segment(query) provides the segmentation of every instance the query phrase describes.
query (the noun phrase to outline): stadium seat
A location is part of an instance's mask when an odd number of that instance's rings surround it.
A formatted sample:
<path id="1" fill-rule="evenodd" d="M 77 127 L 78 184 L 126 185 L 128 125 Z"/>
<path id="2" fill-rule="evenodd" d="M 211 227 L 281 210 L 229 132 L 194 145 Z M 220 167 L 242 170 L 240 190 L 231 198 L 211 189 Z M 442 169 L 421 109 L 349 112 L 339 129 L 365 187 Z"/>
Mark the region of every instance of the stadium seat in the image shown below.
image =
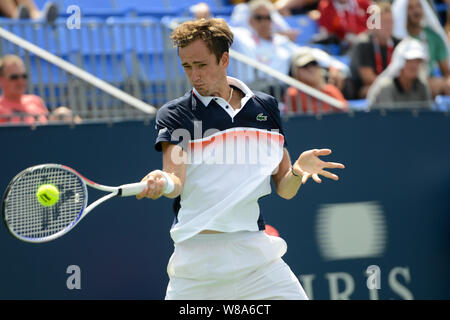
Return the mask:
<path id="1" fill-rule="evenodd" d="M 179 65 L 176 54 L 169 37 L 171 30 L 163 25 L 160 20 L 153 17 L 138 17 L 118 18 L 114 17 L 107 19 L 106 23 L 112 31 L 111 40 L 115 43 L 119 44 L 119 49 L 122 53 L 122 61 L 130 81 L 140 86 L 141 93 L 146 101 L 156 105 L 161 105 L 164 101 L 164 97 L 167 90 L 173 86 L 173 82 L 177 79 L 176 75 L 180 76 L 178 72 Z"/>
<path id="2" fill-rule="evenodd" d="M 320 50 L 322 50 L 333 56 L 342 56 L 340 55 L 341 51 L 339 45 L 335 44 L 325 44 L 311 43 L 307 45 L 314 48 L 322 49 Z"/>
<path id="3" fill-rule="evenodd" d="M 111 39 L 111 31 L 107 28 L 105 23 L 102 19 L 94 18 L 83 18 L 81 22 L 80 28 L 68 29 L 62 19 L 58 25 L 59 36 L 63 46 L 67 46 L 67 50 L 71 52 L 80 52 L 83 54 L 106 54 L 117 51 Z"/>
<path id="4" fill-rule="evenodd" d="M 348 107 L 353 110 L 358 111 L 368 111 L 368 101 L 365 99 L 360 99 L 356 100 L 348 100 Z"/>
<path id="5" fill-rule="evenodd" d="M 68 10 L 71 6 L 75 6 L 79 7 L 80 11 L 81 17 L 94 17 L 104 19 L 111 16 L 123 16 L 127 14 L 127 11 L 117 9 L 114 4 L 116 0 L 98 0 L 94 1 L 88 0 L 49 0 L 53 2 L 58 5 L 59 11 L 59 17 L 66 18 L 74 14 L 74 10 Z M 48 0 L 35 0 L 36 4 L 40 10 L 42 9 Z"/>
<path id="6" fill-rule="evenodd" d="M 436 96 L 434 105 L 433 106 L 433 110 L 438 111 L 445 112 L 449 112 L 450 110 L 450 96 L 446 96 L 440 95 L 438 96 Z"/>
<path id="7" fill-rule="evenodd" d="M 115 5 L 113 5 L 117 2 L 113 0 L 94 0 L 96 1 L 90 0 L 64 0 L 60 1 L 62 4 L 62 8 L 61 6 L 60 11 L 66 11 L 67 7 L 74 5 L 79 6 L 83 14 L 83 11 L 95 10 L 112 9 L 117 9 Z M 129 2 L 127 1 L 117 1 L 120 2 Z"/>
<path id="8" fill-rule="evenodd" d="M 436 3 L 436 1 L 433 1 L 432 3 L 439 19 L 441 24 L 444 25 L 445 25 L 445 18 L 447 13 L 448 7 L 447 3 L 441 2 L 443 3 Z"/>
<path id="9" fill-rule="evenodd" d="M 298 45 L 304 45 L 309 44 L 313 37 L 318 31 L 318 24 L 307 15 L 294 15 L 292 16 L 286 16 L 284 17 L 286 21 L 292 28 L 296 29 L 300 32 L 295 41 Z"/>
<path id="10" fill-rule="evenodd" d="M 60 9 L 60 17 L 67 17 L 73 14 L 75 12 L 72 10 L 67 10 L 72 6 L 78 6 L 80 9 L 80 13 L 82 17 L 90 17 L 102 19 L 105 19 L 111 16 L 124 16 L 128 14 L 128 10 L 123 10 L 116 8 L 113 4 L 115 0 L 103 0 L 99 1 L 81 0 L 74 0 L 76 1 L 68 0 L 63 0 Z"/>
<path id="11" fill-rule="evenodd" d="M 28 20 L 16 20 L 4 18 L 0 18 L 0 25 L 5 29 L 22 38 L 27 41 L 64 59 L 68 59 L 69 53 L 65 48 L 61 48 L 57 29 L 45 24 Z M 2 54 L 18 54 L 25 62 L 29 66 L 30 80 L 33 84 L 40 84 L 44 87 L 51 83 L 58 81 L 65 84 L 66 80 L 57 68 L 46 61 L 30 53 L 28 53 L 23 49 L 4 39 L 1 39 L 1 46 Z"/>
<path id="12" fill-rule="evenodd" d="M 170 1 L 171 0 L 153 0 L 149 1 L 145 0 L 123 0 L 121 1 L 115 1 L 117 10 L 118 9 L 133 9 L 137 10 L 160 9 L 167 9 L 176 8 L 177 6 L 176 4 L 172 5 Z M 179 8 L 179 3 L 178 6 Z"/>
<path id="13" fill-rule="evenodd" d="M 127 51 L 134 51 L 141 53 L 157 52 L 162 53 L 165 45 L 164 39 L 168 39 L 168 34 L 164 36 L 162 26 L 159 20 L 153 17 L 139 17 L 129 18 L 111 17 L 106 20 L 106 23 L 111 31 L 111 35 L 112 39 L 120 49 Z"/>
<path id="14" fill-rule="evenodd" d="M 345 55 L 333 55 L 333 59 L 334 58 L 341 62 L 349 67 L 350 67 L 351 58 L 349 56 Z"/>
<path id="15" fill-rule="evenodd" d="M 0 18 L 0 25 L 7 30 L 24 39 L 42 48 L 54 53 L 58 50 L 58 42 L 56 38 L 55 29 L 47 24 L 42 23 L 29 20 L 17 20 L 4 18 Z M 60 54 L 64 54 L 64 52 L 60 52 Z"/>
<path id="16" fill-rule="evenodd" d="M 181 5 L 183 9 L 185 15 L 190 15 L 190 10 L 189 12 L 190 7 L 200 2 L 203 2 L 208 4 L 210 8 L 212 15 L 215 16 L 221 15 L 226 16 L 230 16 L 232 12 L 234 7 L 233 5 L 229 5 L 226 0 L 184 0 Z M 176 1 L 174 0 L 170 0 L 172 1 L 172 3 Z M 179 5 L 178 2 L 177 5 Z"/>

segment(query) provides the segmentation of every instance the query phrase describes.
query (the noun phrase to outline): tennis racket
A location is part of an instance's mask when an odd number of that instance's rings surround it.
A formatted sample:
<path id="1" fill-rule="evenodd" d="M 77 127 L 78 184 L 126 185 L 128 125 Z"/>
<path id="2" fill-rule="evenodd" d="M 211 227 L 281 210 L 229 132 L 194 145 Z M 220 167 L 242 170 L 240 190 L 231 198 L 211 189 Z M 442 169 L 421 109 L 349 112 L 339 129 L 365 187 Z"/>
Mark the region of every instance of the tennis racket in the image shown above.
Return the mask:
<path id="1" fill-rule="evenodd" d="M 84 177 L 72 168 L 58 164 L 42 164 L 25 169 L 13 178 L 5 192 L 2 204 L 2 214 L 3 220 L 11 234 L 18 239 L 27 242 L 38 243 L 50 241 L 62 236 L 75 227 L 89 212 L 102 203 L 114 197 L 124 197 L 137 195 L 147 187 L 147 182 L 134 183 L 113 187 L 98 184 Z M 39 203 L 36 193 L 41 184 L 51 184 L 57 187 L 59 191 L 59 201 L 51 206 L 44 206 Z M 110 193 L 94 201 L 88 207 L 88 195 L 87 186 Z"/>

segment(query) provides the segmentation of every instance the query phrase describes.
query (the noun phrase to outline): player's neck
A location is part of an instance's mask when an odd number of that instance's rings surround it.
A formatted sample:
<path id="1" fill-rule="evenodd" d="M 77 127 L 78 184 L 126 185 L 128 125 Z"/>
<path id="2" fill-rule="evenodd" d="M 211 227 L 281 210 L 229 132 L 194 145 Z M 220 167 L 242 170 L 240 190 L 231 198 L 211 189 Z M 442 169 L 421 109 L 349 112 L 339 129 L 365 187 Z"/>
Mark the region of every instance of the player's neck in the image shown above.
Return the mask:
<path id="1" fill-rule="evenodd" d="M 239 89 L 235 87 L 233 89 L 233 93 L 229 102 L 229 103 L 234 110 L 240 109 L 242 107 L 241 105 L 241 101 L 244 96 L 244 93 Z"/>
<path id="2" fill-rule="evenodd" d="M 212 95 L 213 96 L 220 97 L 226 100 L 227 102 L 232 94 L 232 92 L 231 88 L 229 85 L 227 81 L 224 82 L 224 83 L 220 85 L 220 87 L 215 90 Z"/>

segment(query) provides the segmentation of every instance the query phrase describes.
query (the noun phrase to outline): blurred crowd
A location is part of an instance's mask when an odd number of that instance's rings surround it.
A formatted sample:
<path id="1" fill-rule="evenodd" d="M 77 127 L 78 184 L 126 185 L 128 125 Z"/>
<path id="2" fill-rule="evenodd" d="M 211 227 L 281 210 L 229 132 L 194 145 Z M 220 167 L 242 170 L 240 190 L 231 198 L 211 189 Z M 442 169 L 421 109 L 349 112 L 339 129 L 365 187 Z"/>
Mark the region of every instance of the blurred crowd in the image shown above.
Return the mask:
<path id="1" fill-rule="evenodd" d="M 370 108 L 392 108 L 431 107 L 431 102 L 437 95 L 450 95 L 449 50 L 449 37 L 447 31 L 450 25 L 446 15 L 439 16 L 434 9 L 434 3 L 426 0 L 401 0 L 373 2 L 369 0 L 253 0 L 249 1 L 231 1 L 235 6 L 230 19 L 235 37 L 234 49 L 262 63 L 286 74 L 315 89 L 344 103 L 349 100 L 366 99 Z M 318 112 L 317 101 L 300 90 L 292 88 L 287 88 L 284 101 L 287 110 L 310 112 Z M 302 44 L 296 43 L 296 37 L 302 32 L 301 28 L 290 26 L 285 17 L 299 14 L 306 15 L 318 25 L 319 29 L 309 43 Z M 321 112 L 345 111 L 345 108 L 334 108 L 324 103 Z M 333 54 L 326 48 L 331 45 L 339 47 L 338 54 Z M 205 3 L 200 3 L 206 13 L 203 17 L 210 17 L 211 13 Z M 403 42 L 403 46 L 396 47 Z"/>
<path id="2" fill-rule="evenodd" d="M 450 22 L 448 11 L 444 14 L 435 12 L 434 3 L 427 0 L 400 0 L 372 2 L 368 0 L 255 0 L 247 1 L 229 0 L 234 9 L 227 19 L 235 37 L 232 49 L 299 81 L 311 90 L 300 90 L 297 86 L 285 87 L 283 92 L 282 111 L 298 113 L 319 113 L 344 112 L 348 110 L 349 101 L 364 100 L 369 108 L 430 108 L 436 96 L 450 96 L 450 45 L 449 38 Z M 46 114 L 46 118 L 36 117 L 43 123 L 52 117 L 41 98 L 25 95 L 27 74 L 17 57 L 6 57 L 0 61 L 0 85 L 2 92 L 0 99 L 0 115 L 22 112 L 38 115 Z M 0 5 L 0 14 L 10 19 L 33 19 L 51 23 L 57 18 L 58 10 L 53 2 L 47 2 L 43 8 L 38 8 L 32 0 L 1 0 Z M 303 31 L 301 26 L 294 26 L 286 20 L 291 15 L 301 15 L 313 21 L 319 27 L 307 44 L 296 41 Z M 210 7 L 205 2 L 200 2 L 190 8 L 192 18 L 205 19 L 213 17 Z M 340 107 L 319 98 L 324 95 L 339 103 Z M 71 119 L 70 110 L 59 109 L 62 116 Z M 248 73 L 248 79 L 241 75 L 242 80 L 252 82 L 255 73 Z M 338 47 L 337 53 L 327 49 Z"/>
<path id="3" fill-rule="evenodd" d="M 71 110 L 66 106 L 60 106 L 50 111 L 41 97 L 33 94 L 27 94 L 27 90 L 29 74 L 21 57 L 13 54 L 8 54 L 0 58 L 0 87 L 1 91 L 0 100 L 0 125 L 3 123 L 11 123 L 15 124 L 22 123 L 30 125 L 41 124 L 46 124 L 50 122 L 58 123 L 58 122 L 79 124 L 82 120 L 79 116 L 73 115 Z M 14 19 L 30 19 L 47 23 L 53 23 L 58 16 L 58 8 L 56 4 L 52 2 L 46 2 L 43 8 L 39 8 L 32 0 L 0 0 L 0 15 L 7 18 Z"/>

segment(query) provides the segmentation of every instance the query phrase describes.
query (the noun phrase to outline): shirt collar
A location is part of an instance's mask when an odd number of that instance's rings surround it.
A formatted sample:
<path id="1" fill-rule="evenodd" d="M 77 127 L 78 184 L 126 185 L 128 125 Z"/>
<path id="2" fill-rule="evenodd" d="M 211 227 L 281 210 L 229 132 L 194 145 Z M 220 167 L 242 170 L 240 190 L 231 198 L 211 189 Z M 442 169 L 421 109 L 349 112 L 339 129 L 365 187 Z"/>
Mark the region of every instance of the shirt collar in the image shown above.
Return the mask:
<path id="1" fill-rule="evenodd" d="M 253 92 L 249 89 L 247 85 L 240 80 L 229 76 L 228 75 L 227 80 L 228 84 L 235 87 L 239 89 L 244 93 L 244 97 L 242 101 L 246 101 L 241 105 L 243 106 L 250 98 L 254 96 Z M 193 91 L 193 93 L 202 103 L 206 108 L 214 98 L 217 104 L 224 106 L 228 105 L 228 103 L 225 99 L 221 97 L 211 96 L 204 96 L 200 95 L 194 86 Z"/>

